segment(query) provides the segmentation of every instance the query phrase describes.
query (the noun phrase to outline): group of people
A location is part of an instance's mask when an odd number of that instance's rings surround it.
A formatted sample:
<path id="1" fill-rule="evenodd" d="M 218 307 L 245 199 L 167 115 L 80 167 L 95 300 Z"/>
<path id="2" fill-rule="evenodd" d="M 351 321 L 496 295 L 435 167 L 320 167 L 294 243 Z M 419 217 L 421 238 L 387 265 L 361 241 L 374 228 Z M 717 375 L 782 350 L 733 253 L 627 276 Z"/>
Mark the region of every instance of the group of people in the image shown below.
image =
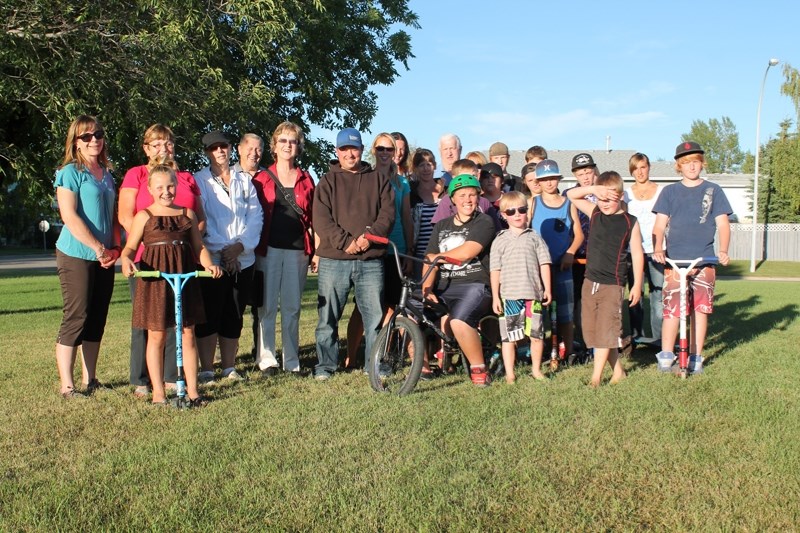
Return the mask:
<path id="1" fill-rule="evenodd" d="M 55 248 L 65 311 L 55 347 L 63 397 L 79 397 L 97 390 L 96 365 L 113 286 L 113 267 L 121 256 L 123 273 L 129 277 L 133 309 L 130 362 L 133 393 L 162 405 L 178 377 L 174 354 L 174 295 L 162 280 L 133 276 L 139 269 L 178 273 L 205 269 L 212 277 L 190 280 L 183 292 L 183 367 L 190 405 L 204 405 L 197 385 L 217 380 L 213 358 L 219 349 L 222 380 L 242 380 L 235 366 L 246 305 L 253 309 L 256 364 L 264 374 L 300 373 L 299 317 L 308 268 L 318 276 L 315 380 L 326 381 L 341 367 L 359 368 L 357 346 L 365 337 L 364 369 L 378 333 L 399 300 L 401 285 L 392 249 L 367 239 L 368 234 L 390 238 L 399 253 L 419 259 L 402 261 L 403 274 L 420 276 L 425 261 L 444 254 L 460 263 L 437 265 L 421 286 L 423 299 L 445 303 L 444 329 L 455 337 L 467 360 L 472 383 L 485 387 L 490 381 L 478 331 L 478 321 L 491 312 L 505 316 L 502 353 L 508 382 L 514 382 L 515 342 L 529 336 L 534 379 L 541 379 L 545 307 L 556 304 L 559 335 L 571 350 L 576 332 L 594 352 L 593 386 L 599 385 L 606 361 L 613 369 L 612 382 L 625 377 L 618 356 L 624 288 L 630 278 L 632 308 L 639 306 L 645 274 L 650 288 L 652 336 L 661 338 L 663 351 L 672 351 L 678 327 L 677 277 L 664 274 L 665 257 L 713 256 L 714 233 L 720 229 L 719 263 L 727 264 L 730 207 L 720 187 L 700 179 L 704 151 L 695 143 L 682 143 L 676 150 L 676 168 L 683 180 L 664 189 L 650 181 L 647 155 L 635 154 L 629 164 L 634 183 L 627 191 L 618 172 L 598 172 L 590 154 L 578 154 L 571 163 L 579 185 L 562 193 L 558 187 L 562 174 L 541 146 L 531 147 L 519 177 L 508 173 L 509 149 L 502 142 L 491 145 L 488 161 L 480 151 L 461 159 L 461 141 L 451 133 L 440 138 L 441 173 L 433 151 L 421 148 L 410 154 L 407 138 L 399 132 L 377 134 L 370 148 L 374 165 L 363 161 L 365 148 L 360 132 L 348 127 L 338 133 L 330 169 L 316 182 L 296 163 L 305 146 L 303 130 L 289 121 L 278 125 L 269 141 L 272 166 L 261 166 L 265 142 L 252 132 L 241 136 L 237 161 L 232 163 L 233 145 L 224 133 L 212 130 L 201 138 L 209 165 L 193 175 L 176 167 L 174 133 L 159 123 L 147 128 L 142 141 L 147 163 L 127 171 L 117 194 L 101 125 L 95 117 L 80 116 L 69 126 L 63 163 L 56 174 L 55 188 L 64 227 Z M 707 322 L 713 304 L 714 266 L 702 265 L 692 275 L 692 353 L 701 359 Z M 353 288 L 356 306 L 347 329 L 348 351 L 340 364 L 338 325 Z M 83 392 L 76 389 L 72 376 L 78 346 L 82 346 Z M 281 312 L 281 358 L 276 351 L 277 311 Z M 643 335 L 643 316 L 633 312 L 632 329 Z M 422 379 L 435 377 L 426 359 Z"/>

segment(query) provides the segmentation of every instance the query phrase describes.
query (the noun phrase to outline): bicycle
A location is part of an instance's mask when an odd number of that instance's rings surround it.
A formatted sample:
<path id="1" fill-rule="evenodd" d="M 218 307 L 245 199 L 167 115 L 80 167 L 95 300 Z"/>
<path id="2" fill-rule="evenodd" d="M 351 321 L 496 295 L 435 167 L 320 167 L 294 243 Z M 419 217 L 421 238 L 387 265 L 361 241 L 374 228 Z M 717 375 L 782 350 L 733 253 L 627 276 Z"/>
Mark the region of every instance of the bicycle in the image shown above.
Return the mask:
<path id="1" fill-rule="evenodd" d="M 429 318 L 424 311 L 428 310 L 437 317 L 445 316 L 449 311 L 446 304 L 423 299 L 417 290 L 432 273 L 434 268 L 444 263 L 460 266 L 461 261 L 441 255 L 430 261 L 399 253 L 394 243 L 383 237 L 367 234 L 366 239 L 379 244 L 387 244 L 392 247 L 402 286 L 400 301 L 394 308 L 394 312 L 388 323 L 379 333 L 369 358 L 368 372 L 370 385 L 375 391 L 405 395 L 414 390 L 421 376 L 426 350 L 426 336 L 423 332 L 423 328 L 431 333 L 443 342 L 442 357 L 437 359 L 441 373 L 451 373 L 455 367 L 454 356 L 461 353 L 456 340 L 441 329 L 438 324 Z M 400 258 L 407 258 L 428 265 L 419 282 L 404 276 L 400 262 Z M 482 339 L 485 347 L 491 345 L 492 334 L 488 332 Z M 497 324 L 497 319 L 493 315 L 482 320 L 493 318 L 493 323 Z M 419 302 L 419 306 L 410 305 L 412 301 Z M 487 330 L 494 329 L 489 326 L 487 321 Z M 467 369 L 468 364 L 462 362 Z"/>

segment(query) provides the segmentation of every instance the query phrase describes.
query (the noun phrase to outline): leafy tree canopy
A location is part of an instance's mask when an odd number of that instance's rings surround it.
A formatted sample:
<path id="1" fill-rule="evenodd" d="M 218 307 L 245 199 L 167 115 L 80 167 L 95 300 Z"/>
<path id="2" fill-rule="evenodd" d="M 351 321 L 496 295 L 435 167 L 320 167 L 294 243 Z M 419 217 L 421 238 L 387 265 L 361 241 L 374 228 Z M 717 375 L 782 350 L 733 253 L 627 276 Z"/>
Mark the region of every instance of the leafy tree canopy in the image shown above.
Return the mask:
<path id="1" fill-rule="evenodd" d="M 724 116 L 719 120 L 713 117 L 707 122 L 700 120 L 693 121 L 690 132 L 682 135 L 682 141 L 694 141 L 699 143 L 705 151 L 706 171 L 711 174 L 728 173 L 735 173 L 739 171 L 746 158 L 740 147 L 738 133 L 735 126 L 729 117 Z"/>
<path id="2" fill-rule="evenodd" d="M 147 126 L 160 121 L 176 131 L 179 165 L 190 170 L 200 167 L 200 136 L 211 129 L 220 128 L 235 136 L 251 130 L 267 138 L 280 120 L 297 121 L 307 132 L 310 124 L 332 129 L 346 126 L 367 129 L 378 108 L 371 86 L 391 84 L 412 56 L 410 38 L 403 28 L 418 27 L 418 19 L 403 0 L 177 0 L 166 2 L 155 0 L 0 0 L 0 165 L 1 195 L 12 182 L 23 189 L 28 205 L 50 203 L 53 171 L 63 154 L 67 126 L 78 114 L 95 114 L 106 127 L 111 158 L 121 171 L 144 162 L 140 139 Z M 328 142 L 308 142 L 303 164 L 320 168 L 331 148 Z"/>

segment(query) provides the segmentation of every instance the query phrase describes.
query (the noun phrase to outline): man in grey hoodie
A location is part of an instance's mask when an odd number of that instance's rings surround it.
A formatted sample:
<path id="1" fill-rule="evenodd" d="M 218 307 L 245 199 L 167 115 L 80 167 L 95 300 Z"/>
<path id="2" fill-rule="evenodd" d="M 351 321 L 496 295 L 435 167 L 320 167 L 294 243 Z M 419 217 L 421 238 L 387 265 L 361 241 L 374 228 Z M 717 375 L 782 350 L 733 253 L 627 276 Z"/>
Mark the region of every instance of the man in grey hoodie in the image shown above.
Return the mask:
<path id="1" fill-rule="evenodd" d="M 318 306 L 319 318 L 316 330 L 316 349 L 319 361 L 314 372 L 315 380 L 328 380 L 338 367 L 338 325 L 352 285 L 355 291 L 355 299 L 363 317 L 366 345 L 365 369 L 382 320 L 383 262 L 386 246 L 373 244 L 364 237 L 365 233 L 388 237 L 395 219 L 394 193 L 387 175 L 379 173 L 360 159 L 364 148 L 359 131 L 347 127 L 337 134 L 336 149 L 337 160 L 331 162 L 330 169 L 320 180 L 315 190 L 312 221 L 319 242 L 316 253 L 318 257 Z"/>

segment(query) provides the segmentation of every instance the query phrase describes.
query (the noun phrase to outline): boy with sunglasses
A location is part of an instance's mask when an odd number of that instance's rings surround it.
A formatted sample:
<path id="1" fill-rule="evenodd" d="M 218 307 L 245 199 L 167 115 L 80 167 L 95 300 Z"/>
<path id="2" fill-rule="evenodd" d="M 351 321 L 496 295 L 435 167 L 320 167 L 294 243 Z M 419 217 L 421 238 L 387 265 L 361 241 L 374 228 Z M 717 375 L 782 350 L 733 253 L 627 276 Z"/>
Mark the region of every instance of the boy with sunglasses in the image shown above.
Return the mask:
<path id="1" fill-rule="evenodd" d="M 530 337 L 530 349 L 532 364 L 532 374 L 535 380 L 544 380 L 541 368 L 543 341 L 542 307 L 548 305 L 551 299 L 551 275 L 550 268 L 551 258 L 546 244 L 537 232 L 529 228 L 527 201 L 523 193 L 512 191 L 504 194 L 499 201 L 500 212 L 509 228 L 500 232 L 493 241 L 490 253 L 490 276 L 494 312 L 504 316 L 506 327 L 501 329 L 502 353 L 507 383 L 514 383 L 516 379 L 514 368 L 517 342 L 526 336 Z"/>
<path id="2" fill-rule="evenodd" d="M 576 359 L 573 353 L 574 287 L 572 268 L 575 254 L 583 242 L 584 238 L 576 207 L 566 198 L 559 193 L 558 184 L 562 177 L 556 162 L 550 159 L 545 159 L 536 165 L 536 178 L 542 190 L 541 195 L 533 198 L 532 211 L 529 215 L 532 229 L 538 233 L 547 244 L 552 262 L 552 282 L 551 293 L 557 305 L 558 337 L 562 339 L 566 348 L 569 361 Z"/>

